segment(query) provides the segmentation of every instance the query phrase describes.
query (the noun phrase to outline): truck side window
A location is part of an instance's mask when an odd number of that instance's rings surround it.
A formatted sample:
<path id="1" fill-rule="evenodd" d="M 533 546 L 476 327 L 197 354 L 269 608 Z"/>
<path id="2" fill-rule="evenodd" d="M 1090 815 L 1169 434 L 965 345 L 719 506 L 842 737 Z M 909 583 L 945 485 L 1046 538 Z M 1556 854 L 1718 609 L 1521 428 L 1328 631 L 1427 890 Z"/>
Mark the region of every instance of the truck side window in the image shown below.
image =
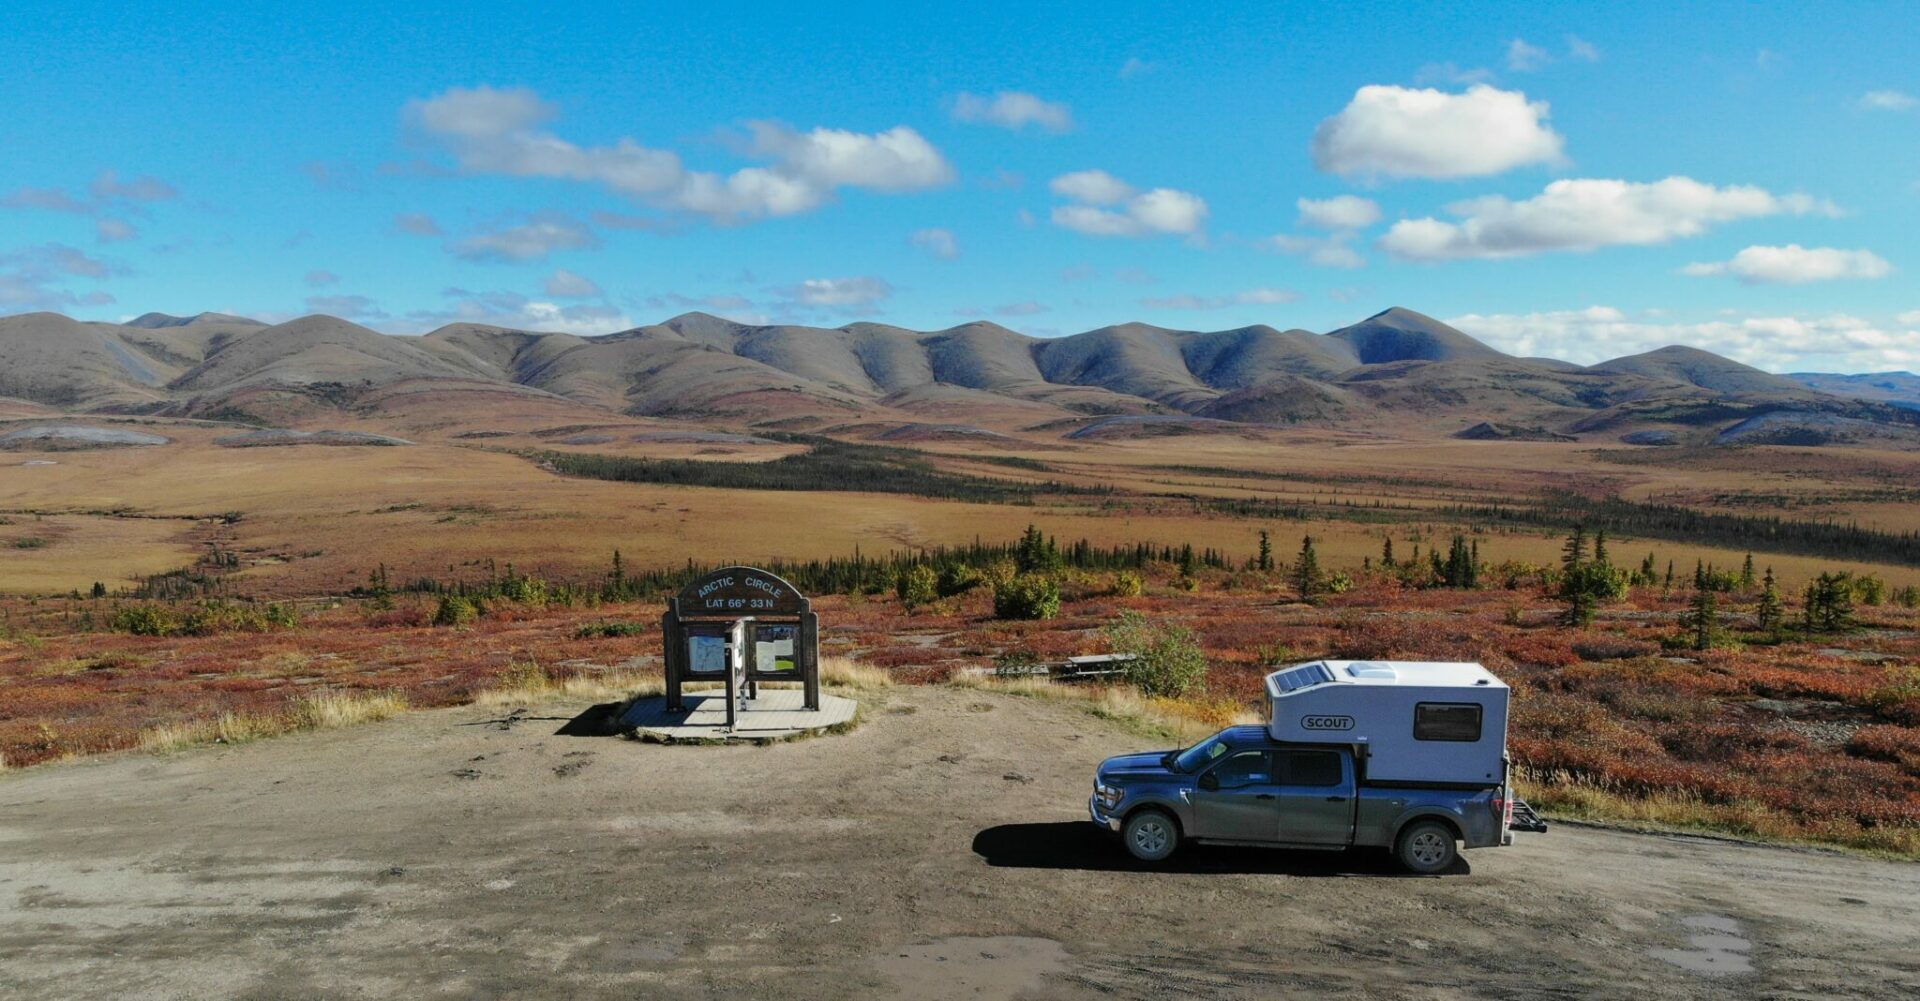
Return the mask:
<path id="1" fill-rule="evenodd" d="M 1250 751 L 1236 754 L 1222 761 L 1212 772 L 1222 789 L 1257 784 L 1267 784 L 1272 780 L 1267 753 L 1263 751 Z"/>
<path id="2" fill-rule="evenodd" d="M 1315 787 L 1332 787 L 1342 784 L 1343 774 L 1340 760 L 1337 753 L 1326 751 L 1289 751 L 1279 755 L 1281 768 L 1282 783 L 1287 785 Z"/>
<path id="3" fill-rule="evenodd" d="M 1413 735 L 1416 740 L 1463 742 L 1476 742 L 1481 739 L 1482 723 L 1482 706 L 1474 703 L 1423 703 L 1416 704 Z"/>

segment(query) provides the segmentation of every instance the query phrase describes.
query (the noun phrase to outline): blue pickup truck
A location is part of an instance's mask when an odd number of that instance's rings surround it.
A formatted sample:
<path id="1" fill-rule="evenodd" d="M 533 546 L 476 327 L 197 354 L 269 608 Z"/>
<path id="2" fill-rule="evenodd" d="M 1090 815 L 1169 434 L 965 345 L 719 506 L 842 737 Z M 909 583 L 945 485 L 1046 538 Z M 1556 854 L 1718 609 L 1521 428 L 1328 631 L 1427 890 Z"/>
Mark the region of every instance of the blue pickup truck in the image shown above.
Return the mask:
<path id="1" fill-rule="evenodd" d="M 1089 808 L 1092 821 L 1120 838 L 1128 852 L 1147 863 L 1165 860 L 1185 843 L 1256 845 L 1296 849 L 1342 850 L 1353 847 L 1389 848 L 1404 867 L 1420 874 L 1442 873 L 1454 864 L 1461 844 L 1470 849 L 1511 844 L 1511 830 L 1546 830 L 1532 811 L 1514 800 L 1503 775 L 1493 782 L 1453 784 L 1383 784 L 1367 781 L 1364 745 L 1306 744 L 1275 740 L 1266 726 L 1232 727 L 1183 750 L 1122 755 L 1106 759 L 1099 767 Z"/>

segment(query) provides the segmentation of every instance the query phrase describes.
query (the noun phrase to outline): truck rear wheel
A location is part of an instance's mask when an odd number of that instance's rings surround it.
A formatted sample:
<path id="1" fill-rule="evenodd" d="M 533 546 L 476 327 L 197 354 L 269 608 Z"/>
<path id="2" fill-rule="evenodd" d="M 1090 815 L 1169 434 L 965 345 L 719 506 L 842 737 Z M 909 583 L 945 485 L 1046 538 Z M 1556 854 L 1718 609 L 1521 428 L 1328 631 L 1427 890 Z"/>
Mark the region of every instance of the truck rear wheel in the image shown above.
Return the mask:
<path id="1" fill-rule="evenodd" d="M 1178 826 L 1171 816 L 1157 809 L 1145 809 L 1137 812 L 1127 819 L 1122 831 L 1122 840 L 1130 854 L 1143 861 L 1160 862 L 1171 856 L 1178 847 L 1180 836 Z"/>
<path id="2" fill-rule="evenodd" d="M 1429 875 L 1440 873 L 1451 867 L 1458 856 L 1455 834 L 1451 828 L 1439 821 L 1425 820 L 1412 823 L 1402 830 L 1396 842 L 1395 855 L 1403 866 L 1414 873 Z"/>

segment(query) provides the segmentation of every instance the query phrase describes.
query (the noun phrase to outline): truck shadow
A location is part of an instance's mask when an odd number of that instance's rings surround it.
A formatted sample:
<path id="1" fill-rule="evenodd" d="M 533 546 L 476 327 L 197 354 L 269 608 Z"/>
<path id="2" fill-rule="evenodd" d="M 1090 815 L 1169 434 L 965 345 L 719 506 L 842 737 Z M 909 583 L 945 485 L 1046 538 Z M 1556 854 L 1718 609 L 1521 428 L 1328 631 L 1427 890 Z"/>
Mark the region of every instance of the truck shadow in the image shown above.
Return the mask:
<path id="1" fill-rule="evenodd" d="M 971 850 L 993 867 L 1054 869 L 1111 872 L 1152 872 L 1202 874 L 1265 874 L 1310 877 L 1371 876 L 1411 878 L 1386 851 L 1363 849 L 1327 852 L 1210 845 L 1188 845 L 1164 862 L 1150 863 L 1135 859 L 1114 839 L 1085 821 L 997 825 L 977 832 Z M 1471 866 L 1462 858 L 1442 875 L 1469 875 Z"/>

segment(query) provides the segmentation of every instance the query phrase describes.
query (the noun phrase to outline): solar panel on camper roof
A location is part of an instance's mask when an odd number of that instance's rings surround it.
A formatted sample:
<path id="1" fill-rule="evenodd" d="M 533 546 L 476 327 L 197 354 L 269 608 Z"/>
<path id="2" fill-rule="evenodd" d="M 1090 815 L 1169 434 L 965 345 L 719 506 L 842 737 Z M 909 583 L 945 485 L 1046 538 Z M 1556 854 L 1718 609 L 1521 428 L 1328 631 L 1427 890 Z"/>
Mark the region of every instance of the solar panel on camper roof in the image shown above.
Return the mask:
<path id="1" fill-rule="evenodd" d="M 1316 662 L 1281 672 L 1277 676 L 1277 682 L 1282 694 L 1333 680 L 1332 672 L 1323 664 Z"/>

